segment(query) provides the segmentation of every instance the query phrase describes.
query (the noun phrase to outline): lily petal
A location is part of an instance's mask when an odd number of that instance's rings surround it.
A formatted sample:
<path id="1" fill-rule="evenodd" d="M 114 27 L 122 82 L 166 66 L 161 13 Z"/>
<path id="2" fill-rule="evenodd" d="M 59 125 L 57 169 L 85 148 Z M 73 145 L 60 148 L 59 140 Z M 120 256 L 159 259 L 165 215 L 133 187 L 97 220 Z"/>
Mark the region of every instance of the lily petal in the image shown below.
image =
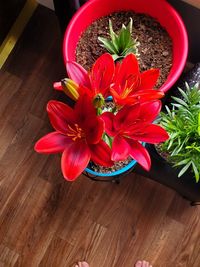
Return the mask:
<path id="1" fill-rule="evenodd" d="M 63 174 L 64 178 L 69 181 L 74 181 L 83 171 L 87 166 L 89 162 L 91 155 L 90 150 L 88 146 L 85 141 L 82 140 L 78 142 L 73 142 L 70 146 L 65 149 L 62 155 L 61 163 L 61 167 Z"/>
<path id="2" fill-rule="evenodd" d="M 151 101 L 157 99 L 161 99 L 165 94 L 161 91 L 153 89 L 150 89 L 146 90 L 148 89 L 142 90 L 140 88 L 140 90 L 132 94 L 130 94 L 130 97 L 132 97 L 139 100 L 141 103 L 144 102 Z"/>
<path id="3" fill-rule="evenodd" d="M 92 99 L 86 94 L 82 94 L 84 95 L 81 95 L 75 105 L 74 111 L 78 120 L 79 123 L 82 124 L 86 123 L 88 119 L 88 117 L 92 116 L 96 116 L 96 110 L 92 104 Z"/>
<path id="4" fill-rule="evenodd" d="M 114 61 L 112 57 L 109 53 L 105 53 L 97 59 L 95 63 L 93 64 L 90 77 L 92 87 L 96 93 L 96 94 L 101 93 L 104 97 L 108 96 L 109 93 L 108 90 L 112 81 L 114 73 L 115 68 Z"/>
<path id="5" fill-rule="evenodd" d="M 118 83 L 122 84 L 127 81 L 130 77 L 135 77 L 139 75 L 139 68 L 138 61 L 134 54 L 129 54 L 123 59 L 121 64 L 117 66 L 117 68 L 115 76 L 115 82 Z"/>
<path id="6" fill-rule="evenodd" d="M 53 100 L 52 100 L 48 102 L 47 106 L 47 110 L 51 123 L 55 130 L 64 134 L 66 133 L 66 129 L 70 123 L 74 123 L 75 119 L 74 112 L 72 108 L 61 102 Z"/>
<path id="7" fill-rule="evenodd" d="M 105 124 L 105 132 L 110 136 L 114 136 L 118 133 L 117 132 L 114 126 L 115 116 L 113 113 L 109 112 L 106 112 L 102 114 L 101 117 L 103 120 Z"/>
<path id="8" fill-rule="evenodd" d="M 102 140 L 97 144 L 93 145 L 89 145 L 89 146 L 91 153 L 91 160 L 95 162 L 94 163 L 98 164 L 102 166 L 109 167 L 113 166 L 113 161 L 111 159 L 111 150 L 109 146 Z"/>
<path id="9" fill-rule="evenodd" d="M 159 69 L 151 69 L 146 71 L 145 70 L 142 74 L 141 72 L 141 81 L 140 85 L 138 89 L 142 89 L 143 90 L 147 89 L 151 89 L 155 86 L 160 74 L 160 73 Z"/>
<path id="10" fill-rule="evenodd" d="M 88 144 L 97 144 L 100 140 L 102 137 L 104 130 L 104 121 L 100 118 L 96 116 L 90 116 L 90 118 L 89 116 L 83 125 L 82 123 L 82 126 L 84 129 L 86 135 L 86 139 Z"/>
<path id="11" fill-rule="evenodd" d="M 55 90 L 62 91 L 63 90 L 61 82 L 54 82 L 53 86 Z"/>
<path id="12" fill-rule="evenodd" d="M 117 88 L 110 88 L 110 92 L 116 104 L 119 106 L 131 105 L 139 102 L 139 98 L 134 96 L 133 94 L 133 96 L 129 96 L 129 95 L 125 97 L 122 95 L 120 95 L 116 89 Z"/>
<path id="13" fill-rule="evenodd" d="M 144 142 L 151 143 L 153 144 L 163 142 L 170 138 L 169 137 L 168 133 L 162 127 L 158 125 L 150 124 L 152 125 L 147 125 L 146 127 L 142 129 L 141 133 L 134 134 L 134 132 L 131 136 L 132 139 L 137 140 Z"/>
<path id="14" fill-rule="evenodd" d="M 114 138 L 112 146 L 112 154 L 111 158 L 113 161 L 117 161 L 126 160 L 129 155 L 129 146 L 125 139 L 125 138 L 121 137 L 123 136 L 118 135 L 115 137 Z"/>
<path id="15" fill-rule="evenodd" d="M 150 170 L 151 165 L 151 161 L 150 156 L 147 150 L 137 141 L 132 140 L 128 138 L 126 138 L 127 143 L 128 141 L 129 147 L 129 152 L 130 156 L 134 159 L 146 170 Z"/>
<path id="16" fill-rule="evenodd" d="M 39 153 L 43 153 L 47 154 L 52 153 L 57 153 L 62 152 L 66 149 L 65 148 L 70 146 L 72 142 L 72 140 L 66 136 L 61 134 L 57 132 L 53 132 L 44 136 L 36 142 L 35 146 L 34 147 L 35 151 Z"/>
<path id="17" fill-rule="evenodd" d="M 85 86 L 90 88 L 90 82 L 89 78 L 88 73 L 81 65 L 76 62 L 72 61 L 67 61 L 66 65 L 67 71 L 68 74 L 70 78 L 78 84 L 81 85 Z"/>
<path id="18" fill-rule="evenodd" d="M 116 115 L 116 117 L 114 121 L 114 125 L 115 129 L 126 129 L 136 121 L 140 113 L 140 103 L 137 103 L 131 106 L 124 106 Z"/>
<path id="19" fill-rule="evenodd" d="M 82 85 L 79 85 L 78 91 L 81 96 L 85 94 L 89 95 L 87 96 L 90 97 L 92 99 L 94 95 L 94 93 L 92 89 Z"/>
<path id="20" fill-rule="evenodd" d="M 161 109 L 162 103 L 161 105 L 161 101 L 157 100 L 157 102 L 155 99 L 155 101 L 143 103 L 141 105 L 140 113 L 139 118 L 144 122 L 150 123 L 154 121 L 158 115 Z"/>

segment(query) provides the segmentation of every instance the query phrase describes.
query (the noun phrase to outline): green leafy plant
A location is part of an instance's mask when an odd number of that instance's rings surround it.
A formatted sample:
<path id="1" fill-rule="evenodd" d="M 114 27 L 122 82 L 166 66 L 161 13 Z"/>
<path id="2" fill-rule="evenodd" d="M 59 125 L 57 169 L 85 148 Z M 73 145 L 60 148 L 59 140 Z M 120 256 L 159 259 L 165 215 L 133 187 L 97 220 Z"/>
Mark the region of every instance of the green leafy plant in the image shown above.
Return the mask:
<path id="1" fill-rule="evenodd" d="M 159 149 L 163 152 L 168 154 L 167 158 L 171 162 L 178 167 L 182 167 L 179 173 L 178 177 L 182 176 L 189 168 L 193 172 L 197 183 L 200 177 L 200 92 L 198 84 L 191 88 L 186 83 L 186 90 L 184 91 L 179 88 L 180 93 L 182 97 L 181 98 L 173 97 L 174 102 L 171 109 L 166 105 L 166 112 L 162 112 L 159 119 L 161 125 L 165 128 L 168 133 L 170 137 L 166 142 L 160 145 Z"/>
<path id="2" fill-rule="evenodd" d="M 129 54 L 132 53 L 139 57 L 138 49 L 139 43 L 136 39 L 132 38 L 131 33 L 132 35 L 132 26 L 133 22 L 131 17 L 130 21 L 127 27 L 123 24 L 121 29 L 117 35 L 114 31 L 111 20 L 109 20 L 109 32 L 111 40 L 103 37 L 98 37 L 98 39 L 107 50 L 112 56 L 114 60 L 120 59 L 125 57 Z"/>

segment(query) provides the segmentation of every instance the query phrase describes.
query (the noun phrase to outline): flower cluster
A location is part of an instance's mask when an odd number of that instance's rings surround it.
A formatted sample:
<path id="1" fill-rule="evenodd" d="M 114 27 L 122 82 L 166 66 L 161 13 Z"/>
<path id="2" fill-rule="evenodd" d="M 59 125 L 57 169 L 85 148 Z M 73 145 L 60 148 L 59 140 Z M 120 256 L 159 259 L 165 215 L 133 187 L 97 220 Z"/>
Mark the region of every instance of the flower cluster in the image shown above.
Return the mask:
<path id="1" fill-rule="evenodd" d="M 75 180 L 87 166 L 90 160 L 99 165 L 107 167 L 112 166 L 115 161 L 126 160 L 129 156 L 136 160 L 144 169 L 149 170 L 151 165 L 150 157 L 142 142 L 154 143 L 158 143 L 168 140 L 168 133 L 161 127 L 153 123 L 160 111 L 161 107 L 161 102 L 157 100 L 164 96 L 161 91 L 153 89 L 159 76 L 159 70 L 155 69 L 148 70 L 142 73 L 140 72 L 137 58 L 132 54 L 127 55 L 122 61 L 115 64 L 111 55 L 107 53 L 97 59 L 89 72 L 88 72 L 76 62 L 67 62 L 67 69 L 70 79 L 64 79 L 59 83 L 55 83 L 54 86 L 57 90 L 62 90 L 76 102 L 73 109 L 64 103 L 56 101 L 50 101 L 47 106 L 47 111 L 52 125 L 55 131 L 41 138 L 35 145 L 35 150 L 40 153 L 62 153 L 61 166 L 64 178 L 70 181 Z M 103 107 L 108 96 L 112 96 L 114 104 L 114 108 L 108 111 Z"/>

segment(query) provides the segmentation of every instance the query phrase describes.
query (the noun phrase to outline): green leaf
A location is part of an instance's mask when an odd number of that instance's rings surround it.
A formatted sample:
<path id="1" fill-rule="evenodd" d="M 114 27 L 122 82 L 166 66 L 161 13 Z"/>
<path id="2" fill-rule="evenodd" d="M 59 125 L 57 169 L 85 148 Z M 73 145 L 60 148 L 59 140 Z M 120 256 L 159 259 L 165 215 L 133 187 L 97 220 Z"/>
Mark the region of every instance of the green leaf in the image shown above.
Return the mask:
<path id="1" fill-rule="evenodd" d="M 173 139 L 170 139 L 169 142 L 167 149 L 168 151 L 170 149 L 173 144 Z"/>
<path id="2" fill-rule="evenodd" d="M 199 172 L 194 162 L 192 160 L 192 165 L 195 176 L 196 182 L 200 181 L 199 180 Z"/>
<path id="3" fill-rule="evenodd" d="M 166 109 L 168 114 L 171 115 L 171 111 L 168 106 L 165 106 Z"/>
<path id="4" fill-rule="evenodd" d="M 172 104 L 173 106 L 179 108 L 183 106 L 181 104 L 173 103 Z"/>
<path id="5" fill-rule="evenodd" d="M 133 21 L 131 17 L 130 16 L 130 21 L 127 27 L 130 33 L 132 33 L 133 25 Z"/>
<path id="6" fill-rule="evenodd" d="M 179 98 L 175 97 L 172 97 L 172 99 L 173 99 L 180 104 L 186 107 L 188 107 L 187 103 L 183 100 Z"/>
<path id="7" fill-rule="evenodd" d="M 187 163 L 181 170 L 178 175 L 178 177 L 180 177 L 188 170 L 191 165 L 191 161 Z"/>
<path id="8" fill-rule="evenodd" d="M 199 111 L 198 118 L 198 134 L 200 137 L 200 113 Z"/>
<path id="9" fill-rule="evenodd" d="M 112 145 L 113 139 L 105 133 L 103 135 L 103 139 L 109 146 L 111 149 Z"/>
<path id="10" fill-rule="evenodd" d="M 178 154 L 182 149 L 186 142 L 187 138 L 186 136 L 186 138 L 182 143 L 180 140 L 180 145 L 181 146 L 177 147 L 176 148 L 173 152 L 172 155 Z"/>
<path id="11" fill-rule="evenodd" d="M 122 28 L 119 35 L 119 47 L 121 51 L 119 52 L 123 53 L 124 49 L 126 49 L 126 48 L 129 44 L 131 38 L 131 34 L 127 28 L 126 28 L 124 24 L 123 23 Z"/>
<path id="12" fill-rule="evenodd" d="M 136 50 L 136 49 L 132 47 L 130 48 L 125 49 L 123 53 L 122 53 L 124 57 L 127 55 L 132 53 L 135 54 L 137 53 L 137 55 L 139 55 Z"/>
<path id="13" fill-rule="evenodd" d="M 113 30 L 112 22 L 109 18 L 109 27 L 110 35 L 113 45 L 115 49 L 116 53 L 119 53 L 118 48 L 118 40 L 117 35 Z"/>
<path id="14" fill-rule="evenodd" d="M 110 39 L 109 39 L 102 37 L 98 37 L 98 40 L 102 43 L 101 46 L 105 47 L 108 51 L 113 57 L 113 59 L 116 59 L 123 58 L 127 55 L 131 53 L 134 53 L 138 58 L 139 56 L 138 49 L 139 43 L 136 39 L 132 38 L 131 33 L 132 35 L 132 29 L 133 21 L 131 17 L 128 26 L 126 27 L 123 23 L 121 29 L 118 34 L 115 33 L 113 29 L 112 22 L 113 21 L 109 20 L 109 29 Z"/>
<path id="15" fill-rule="evenodd" d="M 187 92 L 187 94 L 189 94 L 191 89 L 190 88 L 188 83 L 186 82 L 185 81 L 185 85 Z"/>
<path id="16" fill-rule="evenodd" d="M 188 101 L 188 96 L 182 89 L 178 87 L 179 92 L 180 92 L 184 99 Z"/>
<path id="17" fill-rule="evenodd" d="M 175 164 L 175 166 L 178 166 L 186 164 L 191 160 L 187 158 L 188 159 L 185 159 Z"/>
<path id="18" fill-rule="evenodd" d="M 114 61 L 118 60 L 119 59 L 123 57 L 116 55 L 118 54 L 112 54 L 112 57 Z"/>
<path id="19" fill-rule="evenodd" d="M 114 46 L 113 47 L 113 43 L 109 40 L 105 38 L 101 37 L 98 37 L 98 40 L 103 43 L 103 46 L 112 54 L 117 54 L 117 52 Z"/>

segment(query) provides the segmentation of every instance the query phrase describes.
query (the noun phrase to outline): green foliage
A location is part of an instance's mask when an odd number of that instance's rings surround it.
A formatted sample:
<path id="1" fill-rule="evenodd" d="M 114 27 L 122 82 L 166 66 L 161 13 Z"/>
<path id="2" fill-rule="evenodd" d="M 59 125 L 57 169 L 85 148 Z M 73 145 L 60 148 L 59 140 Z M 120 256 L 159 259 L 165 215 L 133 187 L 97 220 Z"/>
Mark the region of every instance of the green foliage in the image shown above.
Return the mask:
<path id="1" fill-rule="evenodd" d="M 114 31 L 111 20 L 109 20 L 109 25 L 110 37 L 111 39 L 104 38 L 102 37 L 98 37 L 98 39 L 107 50 L 112 56 L 114 60 L 120 59 L 131 53 L 135 54 L 138 58 L 139 54 L 138 53 L 138 47 L 139 43 L 137 39 L 133 39 L 131 35 L 132 33 L 132 24 L 133 22 L 131 17 L 130 21 L 127 27 L 123 24 L 121 29 L 117 35 Z"/>
<path id="2" fill-rule="evenodd" d="M 173 96 L 174 103 L 172 103 L 172 107 L 171 111 L 166 105 L 166 112 L 162 112 L 160 116 L 160 123 L 166 130 L 170 136 L 170 139 L 168 140 L 160 146 L 161 151 L 169 153 L 169 159 L 175 166 L 182 167 L 179 173 L 178 178 L 182 175 L 189 169 L 193 172 L 197 183 L 200 177 L 200 91 L 198 87 L 198 84 L 191 88 L 186 84 L 186 92 L 179 88 L 179 90 L 182 96 L 182 100 Z"/>

